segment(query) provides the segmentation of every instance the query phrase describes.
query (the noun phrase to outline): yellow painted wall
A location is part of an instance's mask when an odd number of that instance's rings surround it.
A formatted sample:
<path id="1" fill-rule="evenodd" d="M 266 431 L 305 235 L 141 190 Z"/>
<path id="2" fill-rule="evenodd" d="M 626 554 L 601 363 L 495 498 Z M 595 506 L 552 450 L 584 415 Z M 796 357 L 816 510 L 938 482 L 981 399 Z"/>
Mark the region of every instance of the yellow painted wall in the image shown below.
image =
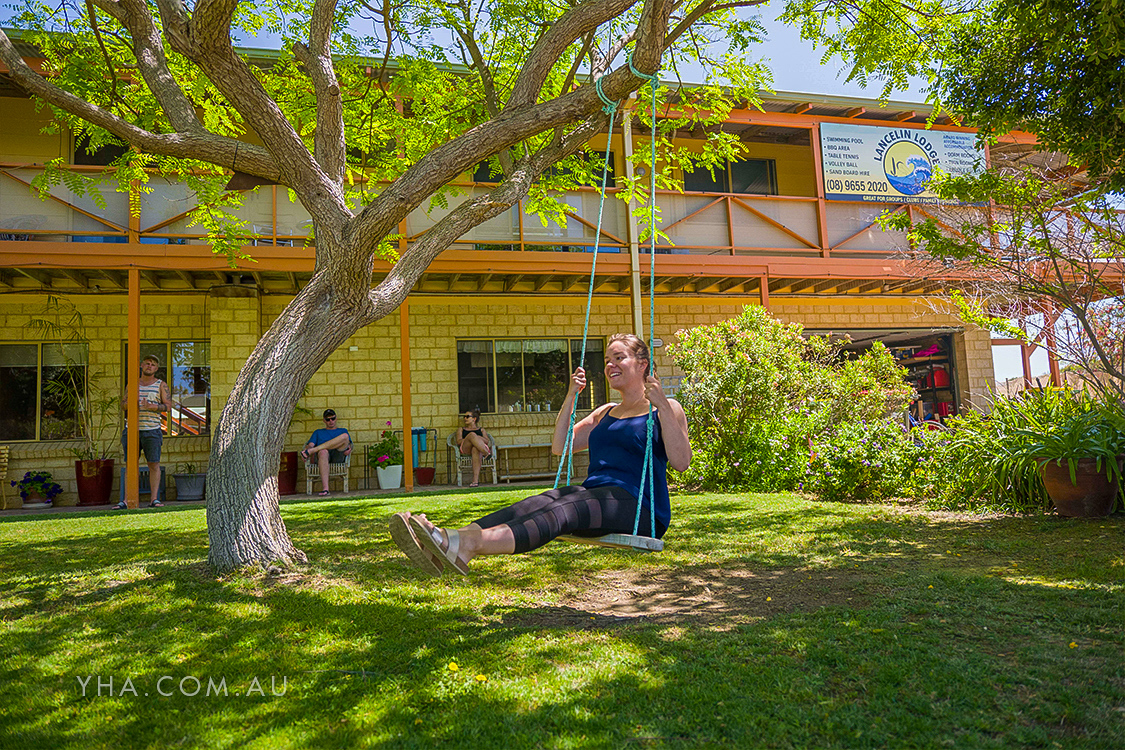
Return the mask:
<path id="1" fill-rule="evenodd" d="M 811 147 L 798 145 L 755 143 L 744 144 L 747 148 L 745 159 L 773 159 L 775 163 L 778 191 L 779 195 L 811 197 L 816 197 L 816 177 Z M 702 152 L 703 142 L 699 140 L 677 139 L 676 144 L 697 153 Z"/>
<path id="2" fill-rule="evenodd" d="M 70 134 L 68 129 L 61 127 L 54 133 L 43 133 L 42 130 L 53 122 L 51 110 L 44 106 L 36 110 L 35 103 L 30 99 L 11 97 L 0 97 L 0 132 L 3 136 L 0 140 L 0 161 L 20 163 L 43 163 L 61 156 L 70 157 Z"/>

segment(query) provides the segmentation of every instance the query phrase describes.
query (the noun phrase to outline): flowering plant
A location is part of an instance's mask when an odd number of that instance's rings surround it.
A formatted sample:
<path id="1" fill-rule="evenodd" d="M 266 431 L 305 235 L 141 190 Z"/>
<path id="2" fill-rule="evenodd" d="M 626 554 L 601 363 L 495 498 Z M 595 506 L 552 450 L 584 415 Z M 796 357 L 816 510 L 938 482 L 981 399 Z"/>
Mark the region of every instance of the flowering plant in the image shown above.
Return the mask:
<path id="1" fill-rule="evenodd" d="M 52 502 L 54 498 L 62 492 L 63 488 L 58 483 L 54 482 L 50 473 L 45 471 L 26 472 L 24 476 L 20 481 L 12 480 L 10 486 L 17 487 L 22 500 L 26 501 L 31 493 L 35 492 L 43 496 L 48 503 Z"/>
<path id="2" fill-rule="evenodd" d="M 395 465 L 401 465 L 404 461 L 404 456 L 398 436 L 390 429 L 383 429 L 380 440 L 368 448 L 368 463 L 373 468 L 384 468 Z M 391 421 L 387 421 L 386 426 L 391 427 Z"/>

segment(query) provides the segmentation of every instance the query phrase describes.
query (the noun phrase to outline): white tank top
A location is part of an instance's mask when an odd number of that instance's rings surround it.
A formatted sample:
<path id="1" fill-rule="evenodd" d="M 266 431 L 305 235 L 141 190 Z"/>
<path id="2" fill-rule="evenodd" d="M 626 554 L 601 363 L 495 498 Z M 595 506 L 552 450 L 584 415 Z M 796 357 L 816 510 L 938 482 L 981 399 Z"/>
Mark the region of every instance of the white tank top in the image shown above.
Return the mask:
<path id="1" fill-rule="evenodd" d="M 138 417 L 139 429 L 143 430 L 160 429 L 162 425 L 160 412 L 153 411 L 141 410 Z M 144 399 L 157 404 L 161 403 L 161 387 L 162 381 L 156 379 L 152 384 L 139 386 L 139 398 Z"/>

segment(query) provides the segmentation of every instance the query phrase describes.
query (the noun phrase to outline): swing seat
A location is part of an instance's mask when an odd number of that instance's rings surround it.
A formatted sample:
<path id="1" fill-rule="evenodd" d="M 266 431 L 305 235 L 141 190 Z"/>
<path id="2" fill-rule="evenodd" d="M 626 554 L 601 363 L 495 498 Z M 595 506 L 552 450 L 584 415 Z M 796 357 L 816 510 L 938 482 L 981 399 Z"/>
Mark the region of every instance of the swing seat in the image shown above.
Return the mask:
<path id="1" fill-rule="evenodd" d="M 661 552 L 665 546 L 663 540 L 649 537 L 626 534 L 614 533 L 598 537 L 588 537 L 565 535 L 556 538 L 559 540 L 571 543 L 590 545 L 609 548 L 633 550 L 648 552 Z"/>

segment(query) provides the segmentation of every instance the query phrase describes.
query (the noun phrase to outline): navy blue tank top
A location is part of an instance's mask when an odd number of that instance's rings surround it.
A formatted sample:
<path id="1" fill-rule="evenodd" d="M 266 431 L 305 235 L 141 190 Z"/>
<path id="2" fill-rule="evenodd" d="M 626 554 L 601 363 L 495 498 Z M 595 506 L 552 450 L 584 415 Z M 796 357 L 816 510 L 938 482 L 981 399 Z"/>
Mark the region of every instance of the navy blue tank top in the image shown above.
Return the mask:
<path id="1" fill-rule="evenodd" d="M 590 462 L 588 476 L 582 485 L 589 488 L 610 485 L 617 485 L 627 490 L 635 498 L 640 496 L 639 489 L 645 456 L 648 414 L 618 419 L 607 413 L 589 434 Z M 653 456 L 655 501 L 653 505 L 657 522 L 667 528 L 670 524 L 670 504 L 667 480 L 667 457 L 658 416 L 654 415 L 654 437 Z M 650 502 L 646 480 L 644 504 Z M 639 529 L 637 533 L 648 534 L 650 529 Z"/>

